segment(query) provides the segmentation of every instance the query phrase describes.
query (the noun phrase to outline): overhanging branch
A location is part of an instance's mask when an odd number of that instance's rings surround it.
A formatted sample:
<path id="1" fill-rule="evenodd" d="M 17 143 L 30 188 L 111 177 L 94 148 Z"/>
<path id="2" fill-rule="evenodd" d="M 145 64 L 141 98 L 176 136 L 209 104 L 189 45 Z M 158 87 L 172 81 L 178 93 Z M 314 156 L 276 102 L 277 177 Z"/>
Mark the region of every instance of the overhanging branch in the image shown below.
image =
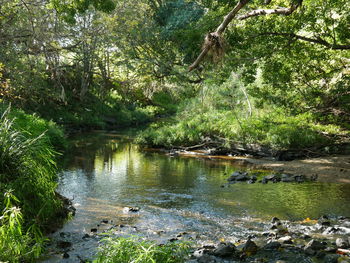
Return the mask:
<path id="1" fill-rule="evenodd" d="M 288 33 L 270 32 L 267 32 L 259 34 L 259 36 L 267 35 L 272 36 L 280 36 L 298 39 L 304 41 L 322 45 L 330 49 L 337 50 L 346 50 L 350 49 L 350 45 L 346 45 L 333 43 L 333 44 L 326 41 L 320 38 L 321 37 L 315 38 L 311 38 L 303 36 L 298 35 L 293 33 Z"/>
<path id="2" fill-rule="evenodd" d="M 235 17 L 240 10 L 250 1 L 248 0 L 240 0 L 237 4 L 225 18 L 224 18 L 223 22 L 219 25 L 215 32 L 210 33 L 206 36 L 202 51 L 194 62 L 189 66 L 189 72 L 198 67 L 201 62 L 209 52 L 217 43 L 216 39 L 220 39 L 222 34 L 229 24 Z M 240 20 L 244 20 L 251 17 L 263 15 L 269 15 L 273 14 L 282 15 L 290 15 L 302 4 L 302 0 L 299 0 L 297 4 L 293 4 L 288 8 L 263 9 L 254 10 L 237 18 Z M 264 4 L 268 4 L 272 1 L 268 0 Z"/>

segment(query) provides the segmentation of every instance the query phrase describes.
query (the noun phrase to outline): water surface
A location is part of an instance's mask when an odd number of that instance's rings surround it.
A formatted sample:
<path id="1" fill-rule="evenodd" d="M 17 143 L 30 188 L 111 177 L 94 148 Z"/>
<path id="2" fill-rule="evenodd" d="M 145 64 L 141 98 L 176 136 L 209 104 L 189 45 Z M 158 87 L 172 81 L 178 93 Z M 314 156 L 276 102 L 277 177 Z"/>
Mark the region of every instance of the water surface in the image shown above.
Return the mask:
<path id="1" fill-rule="evenodd" d="M 72 199 L 77 210 L 76 216 L 63 227 L 62 232 L 89 233 L 102 219 L 113 220 L 113 224 L 132 227 L 135 232 L 141 232 L 151 238 L 165 239 L 183 232 L 191 233 L 199 240 L 238 239 L 267 227 L 266 223 L 273 216 L 290 220 L 302 220 L 306 218 L 318 218 L 322 215 L 339 216 L 337 215 L 350 216 L 350 185 L 315 182 L 298 184 L 294 183 L 260 184 L 239 183 L 222 188 L 230 174 L 238 169 L 265 174 L 269 172 L 257 171 L 250 171 L 248 167 L 238 166 L 234 161 L 194 158 L 174 157 L 160 153 L 140 150 L 128 135 L 97 132 L 78 136 L 72 139 L 73 146 L 65 157 L 63 164 L 63 171 L 60 175 L 58 192 Z M 139 207 L 140 211 L 136 213 L 126 213 L 124 206 Z"/>

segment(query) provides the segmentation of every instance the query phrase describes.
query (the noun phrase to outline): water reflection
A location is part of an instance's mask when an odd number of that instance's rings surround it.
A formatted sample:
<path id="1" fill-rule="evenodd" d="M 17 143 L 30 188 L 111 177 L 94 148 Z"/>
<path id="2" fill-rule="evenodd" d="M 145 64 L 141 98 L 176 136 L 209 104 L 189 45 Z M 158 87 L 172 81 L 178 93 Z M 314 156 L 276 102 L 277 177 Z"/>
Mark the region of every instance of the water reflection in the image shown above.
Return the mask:
<path id="1" fill-rule="evenodd" d="M 93 133 L 72 139 L 73 146 L 62 162 L 64 167 L 59 182 L 59 191 L 64 195 L 73 199 L 77 209 L 77 216 L 66 225 L 66 229 L 80 231 L 91 226 L 103 218 L 113 218 L 117 221 L 136 224 L 140 227 L 154 224 L 156 229 L 169 227 L 182 229 L 186 226 L 193 229 L 198 227 L 209 233 L 214 229 L 218 232 L 226 231 L 230 233 L 234 232 L 233 223 L 248 217 L 250 223 L 252 218 L 266 219 L 276 216 L 286 219 L 299 220 L 307 217 L 316 218 L 324 214 L 350 216 L 350 185 L 322 183 L 286 184 L 281 183 L 264 185 L 258 184 L 249 185 L 244 183 L 232 185 L 228 188 L 221 188 L 229 174 L 235 170 L 242 168 L 229 161 L 190 158 L 172 157 L 157 153 L 139 151 L 137 147 L 127 135 Z M 136 216 L 124 216 L 122 210 L 123 206 L 140 206 L 142 212 Z"/>

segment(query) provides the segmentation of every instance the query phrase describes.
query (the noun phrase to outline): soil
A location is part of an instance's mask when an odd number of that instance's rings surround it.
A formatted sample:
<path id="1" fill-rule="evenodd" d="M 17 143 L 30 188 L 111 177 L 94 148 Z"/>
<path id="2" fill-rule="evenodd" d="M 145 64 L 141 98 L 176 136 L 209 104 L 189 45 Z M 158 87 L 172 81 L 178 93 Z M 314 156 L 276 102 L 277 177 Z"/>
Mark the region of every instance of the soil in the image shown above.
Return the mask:
<path id="1" fill-rule="evenodd" d="M 280 161 L 265 159 L 264 158 L 258 159 L 246 157 L 237 157 L 237 160 L 241 161 L 248 165 L 252 165 L 257 168 L 264 169 L 272 170 L 280 172 L 296 174 L 300 174 L 308 176 L 317 175 L 318 177 L 318 181 L 327 182 L 350 183 L 350 155 L 340 155 L 336 156 L 331 156 L 305 159 L 301 160 L 285 161 Z"/>

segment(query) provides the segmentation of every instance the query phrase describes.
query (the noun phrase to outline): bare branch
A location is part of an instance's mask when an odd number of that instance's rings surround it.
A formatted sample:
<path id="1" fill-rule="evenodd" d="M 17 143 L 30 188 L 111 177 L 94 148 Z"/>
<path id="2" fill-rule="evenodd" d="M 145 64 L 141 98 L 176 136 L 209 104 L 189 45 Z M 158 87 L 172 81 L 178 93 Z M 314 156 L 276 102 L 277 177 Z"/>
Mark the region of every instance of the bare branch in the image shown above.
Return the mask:
<path id="1" fill-rule="evenodd" d="M 287 8 L 279 7 L 281 8 L 271 9 L 260 9 L 254 10 L 248 13 L 241 16 L 237 17 L 238 20 L 244 20 L 251 17 L 263 15 L 270 15 L 274 14 L 281 15 L 289 15 L 295 11 L 299 6 L 299 4 L 295 5 L 291 5 L 291 7 Z"/>

